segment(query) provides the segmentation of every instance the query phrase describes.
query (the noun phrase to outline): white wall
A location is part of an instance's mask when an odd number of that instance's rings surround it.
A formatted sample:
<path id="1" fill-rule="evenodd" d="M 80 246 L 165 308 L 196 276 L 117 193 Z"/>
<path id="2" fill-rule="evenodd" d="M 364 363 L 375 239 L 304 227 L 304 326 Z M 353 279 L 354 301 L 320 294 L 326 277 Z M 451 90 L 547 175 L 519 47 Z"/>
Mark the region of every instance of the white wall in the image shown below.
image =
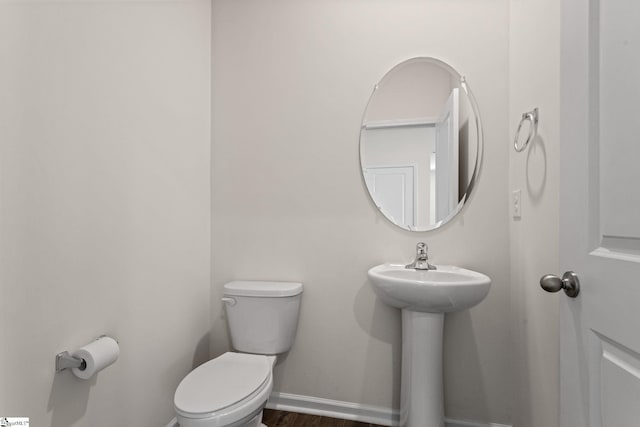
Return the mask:
<path id="1" fill-rule="evenodd" d="M 475 309 L 447 316 L 445 335 L 446 412 L 449 417 L 510 423 L 511 370 L 509 247 L 507 207 L 508 181 L 507 107 L 508 99 L 508 0 L 415 1 L 233 1 L 213 2 L 213 221 L 212 354 L 217 355 L 229 348 L 220 299 L 222 285 L 230 279 L 265 279 L 298 280 L 305 284 L 299 330 L 294 348 L 275 370 L 276 391 L 397 408 L 399 404 L 400 314 L 377 300 L 365 276 L 368 268 L 384 261 L 410 261 L 418 241 L 428 241 L 434 263 L 455 264 L 488 273 L 494 281 L 489 297 Z M 418 55 L 440 58 L 465 75 L 477 98 L 484 124 L 486 145 L 482 175 L 470 203 L 456 219 L 439 230 L 426 233 L 405 232 L 387 222 L 370 201 L 360 174 L 358 139 L 363 112 L 374 84 L 396 63 Z"/>
<path id="2" fill-rule="evenodd" d="M 177 1 L 67 1 L 3 2 L 0 6 L 0 272 L 1 287 L 0 416 L 29 416 L 32 425 L 57 427 L 162 426 L 171 418 L 173 393 L 182 376 L 208 357 L 210 254 L 210 6 L 208 0 Z M 62 350 L 74 350 L 105 332 L 120 339 L 120 360 L 90 381 L 77 380 L 70 372 L 54 373 L 54 355 Z"/>
<path id="3" fill-rule="evenodd" d="M 510 96 L 509 118 L 510 190 L 522 189 L 522 219 L 510 220 L 512 301 L 514 348 L 513 356 L 515 386 L 513 398 L 514 427 L 557 427 L 559 414 L 559 372 L 558 302 L 564 295 L 546 293 L 540 287 L 538 281 L 546 273 L 560 274 L 558 261 L 559 255 L 559 143 L 560 21 L 560 2 L 552 0 L 536 1 L 511 1 L 510 8 L 509 56 Z M 539 135 L 524 152 L 516 153 L 513 147 L 513 138 L 522 113 L 535 107 L 540 108 Z M 544 31 L 540 31 L 540 22 L 544 22 Z"/>

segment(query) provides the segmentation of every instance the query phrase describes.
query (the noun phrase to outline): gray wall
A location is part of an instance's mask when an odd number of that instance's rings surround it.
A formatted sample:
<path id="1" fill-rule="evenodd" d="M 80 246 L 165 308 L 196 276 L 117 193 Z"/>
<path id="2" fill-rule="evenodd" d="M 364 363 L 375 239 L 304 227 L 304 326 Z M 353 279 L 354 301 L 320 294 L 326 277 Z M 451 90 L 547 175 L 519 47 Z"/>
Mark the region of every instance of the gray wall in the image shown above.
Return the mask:
<path id="1" fill-rule="evenodd" d="M 560 2 L 552 0 L 536 1 L 510 1 L 510 28 L 509 73 L 510 79 L 509 136 L 510 190 L 522 189 L 522 219 L 516 220 L 510 219 L 511 253 L 512 319 L 514 342 L 512 357 L 514 369 L 514 386 L 513 403 L 514 427 L 558 427 L 559 418 L 559 359 L 558 304 L 561 296 L 548 294 L 540 289 L 538 279 L 545 273 L 559 274 L 559 158 L 561 142 L 559 138 L 560 30 Z M 535 108 L 540 108 L 539 135 L 524 152 L 516 153 L 512 146 L 514 135 L 522 113 Z M 540 22 L 544 22 L 545 31 L 540 31 Z"/>
<path id="2" fill-rule="evenodd" d="M 511 371 L 509 229 L 507 213 L 508 175 L 507 115 L 508 103 L 508 0 L 461 1 L 282 1 L 226 1 L 213 2 L 213 138 L 212 355 L 229 349 L 225 321 L 219 299 L 223 283 L 232 279 L 273 279 L 302 281 L 306 284 L 296 344 L 275 371 L 275 391 L 397 408 L 399 404 L 400 314 L 378 301 L 365 277 L 367 269 L 385 261 L 409 261 L 419 240 L 428 241 L 434 263 L 455 264 L 487 273 L 495 281 L 487 300 L 472 310 L 447 316 L 445 331 L 446 416 L 483 421 L 510 422 Z M 373 86 L 394 64 L 414 56 L 432 56 L 445 60 L 468 79 L 480 106 L 486 137 L 484 166 L 477 190 L 460 216 L 438 231 L 416 234 L 403 231 L 388 223 L 371 203 L 360 175 L 358 141 L 361 118 Z"/>
<path id="3" fill-rule="evenodd" d="M 183 1 L 82 1 L 1 2 L 0 7 L 0 285 L 2 349 L 0 353 L 0 416 L 28 416 L 33 426 L 161 426 L 172 417 L 172 394 L 181 378 L 208 355 L 210 272 L 210 2 L 191 0 Z M 54 355 L 64 350 L 75 350 L 105 332 L 120 339 L 120 360 L 87 382 L 75 378 L 70 371 L 54 374 Z"/>

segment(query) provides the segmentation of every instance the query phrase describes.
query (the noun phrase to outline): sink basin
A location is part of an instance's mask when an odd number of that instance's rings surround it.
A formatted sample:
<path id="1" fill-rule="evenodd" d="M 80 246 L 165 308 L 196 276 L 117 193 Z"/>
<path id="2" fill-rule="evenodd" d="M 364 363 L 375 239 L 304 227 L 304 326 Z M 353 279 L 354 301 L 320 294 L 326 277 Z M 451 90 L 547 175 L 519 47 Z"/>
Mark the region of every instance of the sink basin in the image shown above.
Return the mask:
<path id="1" fill-rule="evenodd" d="M 397 308 L 420 312 L 439 313 L 458 311 L 470 308 L 481 302 L 489 292 L 491 281 L 489 277 L 481 273 L 453 266 L 438 265 L 436 270 L 424 270 L 406 269 L 404 265 L 387 263 L 370 268 L 368 275 L 378 296 L 387 304 Z"/>

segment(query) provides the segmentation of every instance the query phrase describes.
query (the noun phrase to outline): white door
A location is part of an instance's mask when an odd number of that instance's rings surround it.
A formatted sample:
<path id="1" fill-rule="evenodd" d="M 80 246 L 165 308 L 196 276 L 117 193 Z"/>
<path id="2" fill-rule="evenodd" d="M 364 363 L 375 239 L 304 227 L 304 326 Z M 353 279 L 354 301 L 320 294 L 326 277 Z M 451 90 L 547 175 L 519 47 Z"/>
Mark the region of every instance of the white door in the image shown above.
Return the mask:
<path id="1" fill-rule="evenodd" d="M 625 0 L 563 0 L 562 36 L 561 135 L 561 226 L 560 245 L 562 270 L 575 270 L 581 282 L 581 292 L 574 300 L 562 294 L 560 319 L 561 427 L 640 427 L 640 145 L 638 108 L 640 99 L 640 2 Z"/>
<path id="2" fill-rule="evenodd" d="M 459 177 L 458 173 L 459 127 L 459 89 L 454 87 L 442 110 L 436 126 L 435 139 L 435 181 L 436 221 L 440 221 L 446 218 L 458 205 L 458 185 Z"/>
<path id="3" fill-rule="evenodd" d="M 365 182 L 371 194 L 374 201 L 381 212 L 396 224 L 407 227 L 411 229 L 415 226 L 415 180 L 414 167 L 410 166 L 382 166 L 378 167 L 368 167 L 364 169 Z"/>

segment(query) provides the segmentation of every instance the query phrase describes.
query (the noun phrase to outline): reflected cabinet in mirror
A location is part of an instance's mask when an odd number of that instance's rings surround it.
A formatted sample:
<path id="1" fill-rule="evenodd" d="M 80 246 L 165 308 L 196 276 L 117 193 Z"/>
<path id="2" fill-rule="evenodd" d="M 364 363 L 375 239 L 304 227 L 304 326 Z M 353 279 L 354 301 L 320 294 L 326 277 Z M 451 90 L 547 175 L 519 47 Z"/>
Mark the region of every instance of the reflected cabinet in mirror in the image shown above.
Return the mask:
<path id="1" fill-rule="evenodd" d="M 482 152 L 482 133 L 480 119 L 475 102 L 464 78 L 450 66 L 434 58 L 414 58 L 399 64 L 389 71 L 376 86 L 366 108 L 360 134 L 360 161 L 365 184 L 374 203 L 387 219 L 406 230 L 423 231 L 435 229 L 452 219 L 460 210 L 468 199 L 477 178 Z"/>

